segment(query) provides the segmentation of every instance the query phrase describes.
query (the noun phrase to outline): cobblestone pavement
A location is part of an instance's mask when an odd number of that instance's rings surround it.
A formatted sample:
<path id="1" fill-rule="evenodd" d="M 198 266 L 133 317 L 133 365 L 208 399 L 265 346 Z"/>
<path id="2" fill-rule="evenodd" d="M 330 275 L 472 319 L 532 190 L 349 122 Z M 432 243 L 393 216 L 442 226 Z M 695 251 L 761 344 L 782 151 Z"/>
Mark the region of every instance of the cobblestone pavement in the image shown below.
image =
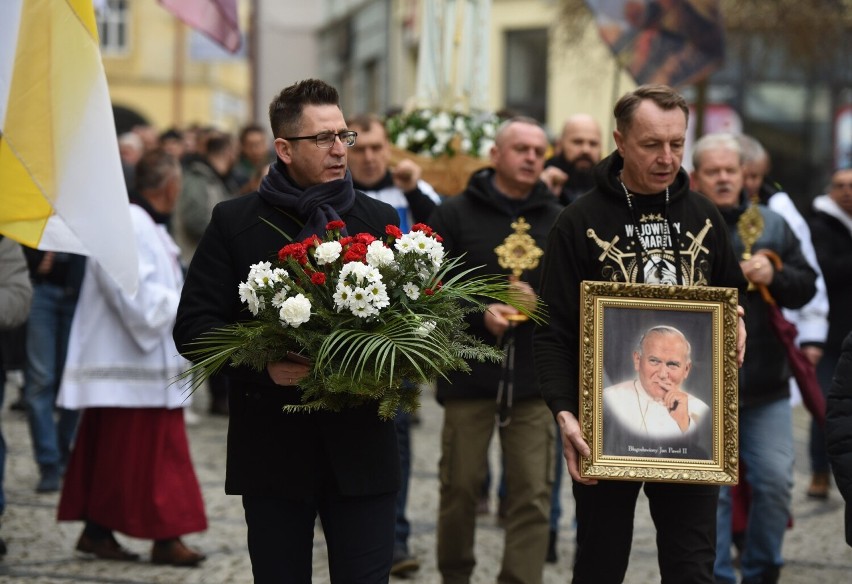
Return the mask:
<path id="1" fill-rule="evenodd" d="M 56 523 L 55 516 L 58 494 L 36 494 L 37 469 L 33 460 L 27 424 L 22 413 L 8 410 L 8 404 L 17 394 L 17 390 L 9 386 L 1 423 L 8 447 L 5 483 L 7 507 L 0 531 L 10 550 L 0 565 L 0 583 L 99 583 L 122 584 L 172 583 L 237 584 L 251 583 L 251 570 L 245 544 L 245 530 L 240 499 L 223 495 L 226 418 L 207 416 L 205 395 L 200 395 L 193 409 L 201 414 L 198 424 L 188 427 L 196 470 L 202 487 L 210 526 L 205 533 L 188 535 L 185 541 L 207 553 L 208 559 L 197 569 L 153 566 L 147 561 L 151 542 L 117 535 L 123 544 L 144 557 L 139 563 L 120 563 L 87 559 L 75 555 L 74 545 L 82 527 L 80 523 Z M 803 495 L 808 479 L 806 447 L 808 416 L 797 407 L 794 415 L 797 456 L 793 509 L 795 526 L 786 535 L 784 553 L 786 564 L 780 581 L 785 584 L 836 584 L 848 581 L 852 569 L 852 550 L 845 545 L 843 534 L 843 503 L 835 490 L 827 502 L 810 501 Z M 420 424 L 413 428 L 414 457 L 409 512 L 413 532 L 410 541 L 411 551 L 421 560 L 421 569 L 407 581 L 425 584 L 439 584 L 434 555 L 435 524 L 438 495 L 437 467 L 441 411 L 430 395 L 425 395 Z M 644 496 L 640 496 L 627 584 L 650 584 L 659 581 L 654 534 Z M 472 582 L 494 583 L 499 569 L 503 535 L 493 515 L 479 517 L 476 544 L 478 564 Z M 561 523 L 558 564 L 545 566 L 544 584 L 569 583 L 570 577 L 573 506 L 569 485 L 563 484 L 561 495 L 564 511 Z M 316 531 L 313 581 L 319 584 L 328 582 L 325 553 L 321 532 Z M 496 449 L 492 449 L 492 465 L 496 459 Z"/>

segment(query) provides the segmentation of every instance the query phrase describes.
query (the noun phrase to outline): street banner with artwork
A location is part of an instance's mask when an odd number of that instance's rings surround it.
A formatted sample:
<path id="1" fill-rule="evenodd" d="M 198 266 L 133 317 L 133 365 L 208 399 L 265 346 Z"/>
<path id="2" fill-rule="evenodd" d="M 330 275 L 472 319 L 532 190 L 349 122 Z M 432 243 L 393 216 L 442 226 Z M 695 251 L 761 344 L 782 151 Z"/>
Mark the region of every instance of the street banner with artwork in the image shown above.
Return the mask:
<path id="1" fill-rule="evenodd" d="M 724 57 L 724 33 L 719 0 L 585 0 L 594 15 L 601 37 L 611 49 L 618 61 L 639 84 L 660 83 L 672 86 L 686 85 L 701 81 L 722 64 Z"/>

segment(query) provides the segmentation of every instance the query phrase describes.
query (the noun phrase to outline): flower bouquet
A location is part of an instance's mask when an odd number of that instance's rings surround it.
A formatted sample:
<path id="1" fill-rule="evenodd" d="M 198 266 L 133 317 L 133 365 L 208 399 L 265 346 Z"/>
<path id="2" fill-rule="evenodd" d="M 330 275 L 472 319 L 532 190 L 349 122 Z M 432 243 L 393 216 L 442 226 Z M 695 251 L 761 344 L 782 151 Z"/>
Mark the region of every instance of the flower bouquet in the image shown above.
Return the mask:
<path id="1" fill-rule="evenodd" d="M 193 389 L 226 364 L 262 370 L 270 363 L 294 354 L 310 359 L 311 373 L 300 381 L 301 403 L 284 406 L 285 411 L 339 410 L 376 400 L 380 418 L 391 419 L 398 409 L 410 412 L 419 407 L 419 384 L 454 371 L 470 371 L 466 360 L 502 360 L 502 351 L 465 332 L 465 314 L 485 310 L 487 299 L 511 304 L 533 319 L 540 320 L 541 306 L 530 311 L 510 289 L 507 278 L 473 274 L 476 268 L 463 268 L 459 258 L 447 259 L 439 235 L 421 223 L 404 235 L 396 226 L 388 225 L 384 242 L 366 233 L 342 237 L 343 221 L 329 222 L 324 239 L 314 236 L 302 242 L 289 243 L 279 250 L 277 261 L 255 263 L 237 292 L 253 317 L 201 336 L 187 355 L 196 363 L 184 375 L 192 380 Z"/>
<path id="2" fill-rule="evenodd" d="M 489 164 L 488 156 L 501 120 L 496 115 L 488 113 L 469 114 L 458 112 L 439 111 L 428 109 L 414 109 L 387 118 L 385 124 L 392 144 L 391 153 L 392 164 L 396 164 L 400 159 L 407 158 L 415 161 L 423 171 L 422 178 L 443 195 L 454 195 L 462 191 L 473 173 Z"/>

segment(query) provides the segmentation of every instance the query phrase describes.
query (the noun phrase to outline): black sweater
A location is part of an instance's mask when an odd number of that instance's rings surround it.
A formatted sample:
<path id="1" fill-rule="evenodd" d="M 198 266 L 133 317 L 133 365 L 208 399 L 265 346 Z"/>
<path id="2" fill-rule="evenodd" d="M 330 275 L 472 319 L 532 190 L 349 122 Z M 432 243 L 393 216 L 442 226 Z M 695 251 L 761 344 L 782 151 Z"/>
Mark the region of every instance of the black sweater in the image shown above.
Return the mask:
<path id="1" fill-rule="evenodd" d="M 670 203 L 666 214 L 664 192 L 633 197 L 637 215 L 634 221 L 617 177 L 624 164 L 621 156 L 615 152 L 595 166 L 595 189 L 564 209 L 549 236 L 544 258 L 540 297 L 548 304 L 549 322 L 537 329 L 535 339 L 536 369 L 543 396 L 554 414 L 567 410 L 577 416 L 579 401 L 580 312 L 580 285 L 583 280 L 641 283 L 654 271 L 652 265 L 637 263 L 642 249 L 635 233 L 635 223 L 639 224 L 646 248 L 660 262 L 661 252 L 667 282 L 693 286 L 706 285 L 738 288 L 744 295 L 746 283 L 732 249 L 728 230 L 716 207 L 704 196 L 689 190 L 689 178 L 681 169 L 670 189 Z M 663 218 L 667 214 L 670 240 L 665 240 Z"/>
<path id="2" fill-rule="evenodd" d="M 465 191 L 457 196 L 449 198 L 433 212 L 428 224 L 443 237 L 445 250 L 452 257 L 464 256 L 464 269 L 479 266 L 485 266 L 475 274 L 510 274 L 507 270 L 499 266 L 495 250 L 513 231 L 511 224 L 521 216 L 532 226 L 528 233 L 543 250 L 549 230 L 562 208 L 543 183 L 538 182 L 528 197 L 521 201 L 512 200 L 499 193 L 493 185 L 494 169 L 485 169 L 473 174 Z M 501 363 L 470 362 L 471 373 L 454 373 L 449 375 L 450 382 L 440 378 L 437 383 L 437 396 L 439 400 L 458 398 L 482 398 L 495 399 L 502 371 Z M 541 396 L 533 367 L 532 344 L 533 323 L 527 322 L 519 325 L 515 332 L 515 369 L 514 400 Z M 496 344 L 497 339 L 486 330 L 482 313 L 475 313 L 468 316 L 469 332 L 488 343 Z M 541 267 L 522 274 L 522 279 L 530 284 L 534 289 L 538 289 Z"/>

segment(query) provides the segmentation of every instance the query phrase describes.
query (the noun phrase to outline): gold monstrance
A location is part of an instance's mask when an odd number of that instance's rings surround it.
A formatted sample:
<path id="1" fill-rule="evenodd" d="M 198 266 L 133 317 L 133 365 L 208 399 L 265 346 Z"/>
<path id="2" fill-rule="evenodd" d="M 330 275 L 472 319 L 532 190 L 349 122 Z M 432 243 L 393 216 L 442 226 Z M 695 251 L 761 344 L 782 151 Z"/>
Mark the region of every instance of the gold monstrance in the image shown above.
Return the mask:
<path id="1" fill-rule="evenodd" d="M 737 225 L 737 229 L 744 246 L 744 251 L 742 255 L 743 260 L 751 259 L 753 246 L 764 230 L 764 221 L 756 200 L 752 199 L 748 207 L 742 214 L 738 220 Z"/>
<path id="2" fill-rule="evenodd" d="M 543 250 L 537 246 L 535 240 L 527 233 L 531 227 L 522 216 L 510 225 L 515 230 L 495 250 L 499 264 L 502 268 L 511 270 L 513 276 L 518 279 L 525 270 L 536 269 L 543 254 Z M 528 319 L 523 313 L 507 317 L 509 321 L 521 322 Z"/>
<path id="3" fill-rule="evenodd" d="M 764 220 L 758 206 L 757 197 L 753 197 L 747 209 L 742 213 L 737 222 L 737 230 L 744 245 L 744 250 L 742 256 L 742 260 L 749 260 L 752 256 L 752 248 L 764 231 Z M 754 290 L 755 288 L 753 283 L 749 282 L 748 290 Z"/>

